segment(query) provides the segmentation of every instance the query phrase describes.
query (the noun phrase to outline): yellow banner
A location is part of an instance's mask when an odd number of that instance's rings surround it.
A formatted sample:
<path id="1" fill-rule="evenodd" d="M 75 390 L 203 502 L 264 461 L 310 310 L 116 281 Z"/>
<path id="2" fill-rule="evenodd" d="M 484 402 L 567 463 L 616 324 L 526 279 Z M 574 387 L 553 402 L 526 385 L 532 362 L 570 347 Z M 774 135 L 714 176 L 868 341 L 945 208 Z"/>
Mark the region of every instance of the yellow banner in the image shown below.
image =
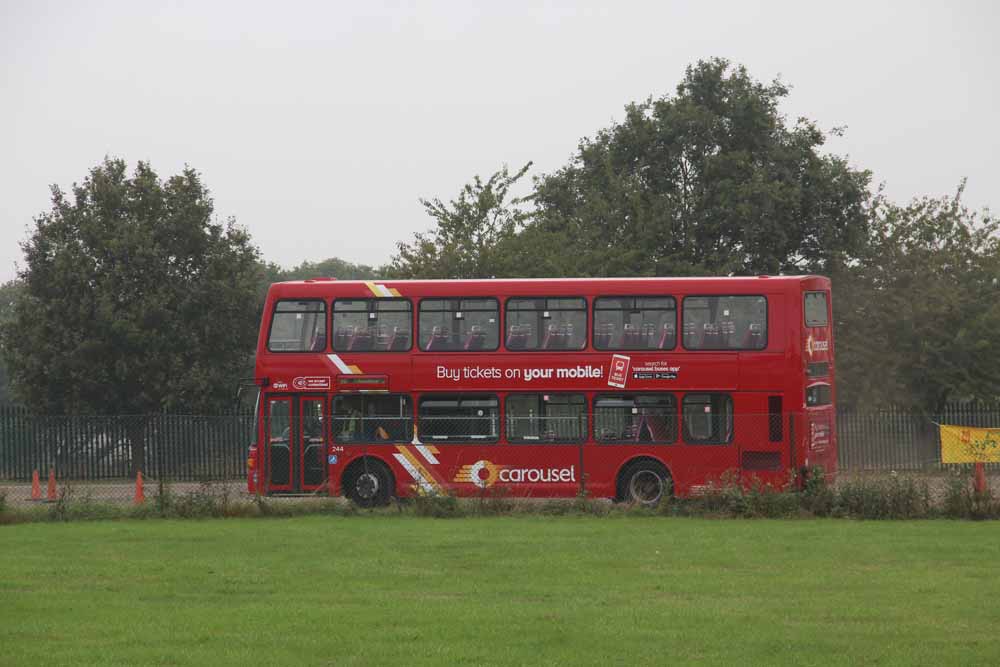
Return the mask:
<path id="1" fill-rule="evenodd" d="M 959 426 L 940 425 L 941 457 L 943 463 L 1000 462 L 1000 429 L 975 428 Z"/>

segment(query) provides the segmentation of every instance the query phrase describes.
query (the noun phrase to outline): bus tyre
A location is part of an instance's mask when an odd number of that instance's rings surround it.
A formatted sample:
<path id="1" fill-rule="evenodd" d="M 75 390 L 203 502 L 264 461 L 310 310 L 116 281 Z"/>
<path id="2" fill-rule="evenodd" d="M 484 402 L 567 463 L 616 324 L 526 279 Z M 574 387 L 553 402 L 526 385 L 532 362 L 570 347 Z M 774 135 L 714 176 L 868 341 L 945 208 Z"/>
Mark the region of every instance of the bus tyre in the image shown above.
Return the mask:
<path id="1" fill-rule="evenodd" d="M 355 462 L 345 473 L 342 480 L 344 495 L 357 505 L 364 508 L 384 506 L 389 503 L 393 488 L 393 478 L 389 469 L 380 461 L 371 459 Z"/>
<path id="2" fill-rule="evenodd" d="M 621 501 L 649 506 L 655 506 L 664 498 L 672 495 L 672 479 L 667 469 L 658 462 L 650 460 L 641 460 L 627 465 L 620 473 L 617 486 L 617 498 Z"/>

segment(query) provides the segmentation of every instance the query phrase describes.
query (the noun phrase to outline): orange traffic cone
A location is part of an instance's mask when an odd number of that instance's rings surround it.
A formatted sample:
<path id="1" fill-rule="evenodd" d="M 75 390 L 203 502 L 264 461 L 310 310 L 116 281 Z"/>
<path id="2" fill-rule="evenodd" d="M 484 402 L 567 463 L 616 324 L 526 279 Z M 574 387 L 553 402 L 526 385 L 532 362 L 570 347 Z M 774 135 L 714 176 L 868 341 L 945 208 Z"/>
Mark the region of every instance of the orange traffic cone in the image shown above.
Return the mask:
<path id="1" fill-rule="evenodd" d="M 983 462 L 980 461 L 975 463 L 975 468 L 974 487 L 977 494 L 985 494 L 986 488 L 985 467 Z"/>
<path id="2" fill-rule="evenodd" d="M 36 501 L 41 501 L 41 491 L 40 484 L 39 473 L 36 468 L 33 472 L 32 481 L 31 500 Z"/>
<path id="3" fill-rule="evenodd" d="M 47 501 L 53 502 L 57 500 L 57 493 L 55 473 L 54 468 L 50 468 L 47 489 Z"/>
<path id="4" fill-rule="evenodd" d="M 145 498 L 144 497 L 143 480 L 141 471 L 137 471 L 135 487 L 134 504 L 138 505 L 144 503 Z"/>

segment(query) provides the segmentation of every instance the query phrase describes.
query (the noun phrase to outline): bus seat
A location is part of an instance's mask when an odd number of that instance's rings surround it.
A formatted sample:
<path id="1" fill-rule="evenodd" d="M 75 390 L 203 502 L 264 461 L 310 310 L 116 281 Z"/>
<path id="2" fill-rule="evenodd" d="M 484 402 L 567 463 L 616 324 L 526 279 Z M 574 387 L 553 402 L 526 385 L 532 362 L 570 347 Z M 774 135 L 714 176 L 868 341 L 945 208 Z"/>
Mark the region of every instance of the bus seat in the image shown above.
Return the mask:
<path id="1" fill-rule="evenodd" d="M 720 345 L 720 330 L 718 325 L 713 323 L 705 323 L 703 326 L 702 338 L 699 347 L 702 348 L 718 348 Z"/>
<path id="2" fill-rule="evenodd" d="M 325 332 L 321 332 L 314 335 L 310 344 L 309 351 L 323 351 L 326 346 L 326 336 Z"/>
<path id="3" fill-rule="evenodd" d="M 481 326 L 479 325 L 472 325 L 466 339 L 464 346 L 464 350 L 478 350 L 484 348 L 486 335 Z"/>
<path id="4" fill-rule="evenodd" d="M 654 349 L 657 341 L 656 334 L 656 326 L 652 323 L 646 323 L 642 325 L 640 332 L 641 340 L 641 346 L 645 349 Z"/>
<path id="5" fill-rule="evenodd" d="M 374 334 L 373 338 L 374 342 L 374 347 L 373 349 L 382 351 L 389 350 L 392 342 L 393 334 L 390 333 L 387 325 L 378 325 L 374 330 Z"/>
<path id="6" fill-rule="evenodd" d="M 509 328 L 506 347 L 509 349 L 524 349 L 527 347 L 531 332 L 531 326 L 528 324 L 512 324 Z"/>
<path id="7" fill-rule="evenodd" d="M 746 349 L 759 349 L 763 341 L 763 326 L 759 323 L 750 323 L 742 341 L 742 347 Z"/>
<path id="8" fill-rule="evenodd" d="M 659 349 L 664 349 L 673 348 L 676 342 L 675 337 L 676 332 L 674 324 L 668 322 L 663 324 L 659 341 L 657 347 Z"/>
<path id="9" fill-rule="evenodd" d="M 669 433 L 668 426 L 669 420 L 661 415 L 647 415 L 643 417 L 651 441 L 658 442 L 669 442 L 673 440 L 674 434 Z"/>
<path id="10" fill-rule="evenodd" d="M 719 323 L 720 341 L 720 346 L 725 347 L 732 347 L 735 342 L 736 326 L 734 320 L 724 320 Z"/>
<path id="11" fill-rule="evenodd" d="M 698 342 L 697 337 L 697 329 L 695 323 L 683 323 L 683 335 L 685 347 L 693 349 L 696 348 Z"/>
<path id="12" fill-rule="evenodd" d="M 560 343 L 561 349 L 578 349 L 582 347 L 580 344 L 576 342 L 576 335 L 575 328 L 572 322 L 565 322 L 559 326 Z"/>
<path id="13" fill-rule="evenodd" d="M 393 332 L 388 349 L 394 351 L 406 350 L 409 346 L 410 333 L 407 329 L 402 330 L 398 327 L 394 327 Z"/>
<path id="14" fill-rule="evenodd" d="M 334 350 L 342 350 L 346 349 L 352 336 L 354 335 L 355 327 L 353 326 L 344 326 L 337 329 L 334 336 Z"/>
<path id="15" fill-rule="evenodd" d="M 371 329 L 363 329 L 358 328 L 350 340 L 348 347 L 348 351 L 364 351 L 372 349 L 374 337 Z"/>
<path id="16" fill-rule="evenodd" d="M 443 326 L 435 325 L 432 330 L 431 336 L 426 345 L 425 350 L 428 351 L 435 351 L 446 350 L 450 348 L 450 336 Z"/>
<path id="17" fill-rule="evenodd" d="M 635 348 L 641 346 L 641 340 L 639 331 L 631 324 L 625 323 L 622 339 L 621 347 L 626 348 Z"/>
<path id="18" fill-rule="evenodd" d="M 555 324 L 550 324 L 546 329 L 546 333 L 541 346 L 542 349 L 561 349 L 564 338 L 564 334 L 560 333 L 559 325 Z"/>
<path id="19" fill-rule="evenodd" d="M 605 349 L 610 348 L 615 334 L 615 327 L 614 323 L 609 322 L 607 323 L 602 323 L 598 325 L 594 335 L 594 343 L 595 347 Z"/>

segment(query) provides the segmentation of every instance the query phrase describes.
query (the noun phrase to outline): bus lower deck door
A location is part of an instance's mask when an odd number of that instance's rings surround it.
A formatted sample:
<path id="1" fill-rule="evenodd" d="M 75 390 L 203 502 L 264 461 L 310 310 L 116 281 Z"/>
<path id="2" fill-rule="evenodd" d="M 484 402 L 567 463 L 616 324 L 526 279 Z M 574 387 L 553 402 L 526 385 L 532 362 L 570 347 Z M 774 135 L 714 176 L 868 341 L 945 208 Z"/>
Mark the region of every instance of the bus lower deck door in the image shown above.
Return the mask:
<path id="1" fill-rule="evenodd" d="M 310 395 L 276 395 L 268 398 L 266 409 L 267 448 L 264 458 L 266 469 L 267 493 L 309 493 L 322 489 L 326 480 L 326 450 L 327 430 L 325 417 L 326 409 L 326 398 Z"/>

